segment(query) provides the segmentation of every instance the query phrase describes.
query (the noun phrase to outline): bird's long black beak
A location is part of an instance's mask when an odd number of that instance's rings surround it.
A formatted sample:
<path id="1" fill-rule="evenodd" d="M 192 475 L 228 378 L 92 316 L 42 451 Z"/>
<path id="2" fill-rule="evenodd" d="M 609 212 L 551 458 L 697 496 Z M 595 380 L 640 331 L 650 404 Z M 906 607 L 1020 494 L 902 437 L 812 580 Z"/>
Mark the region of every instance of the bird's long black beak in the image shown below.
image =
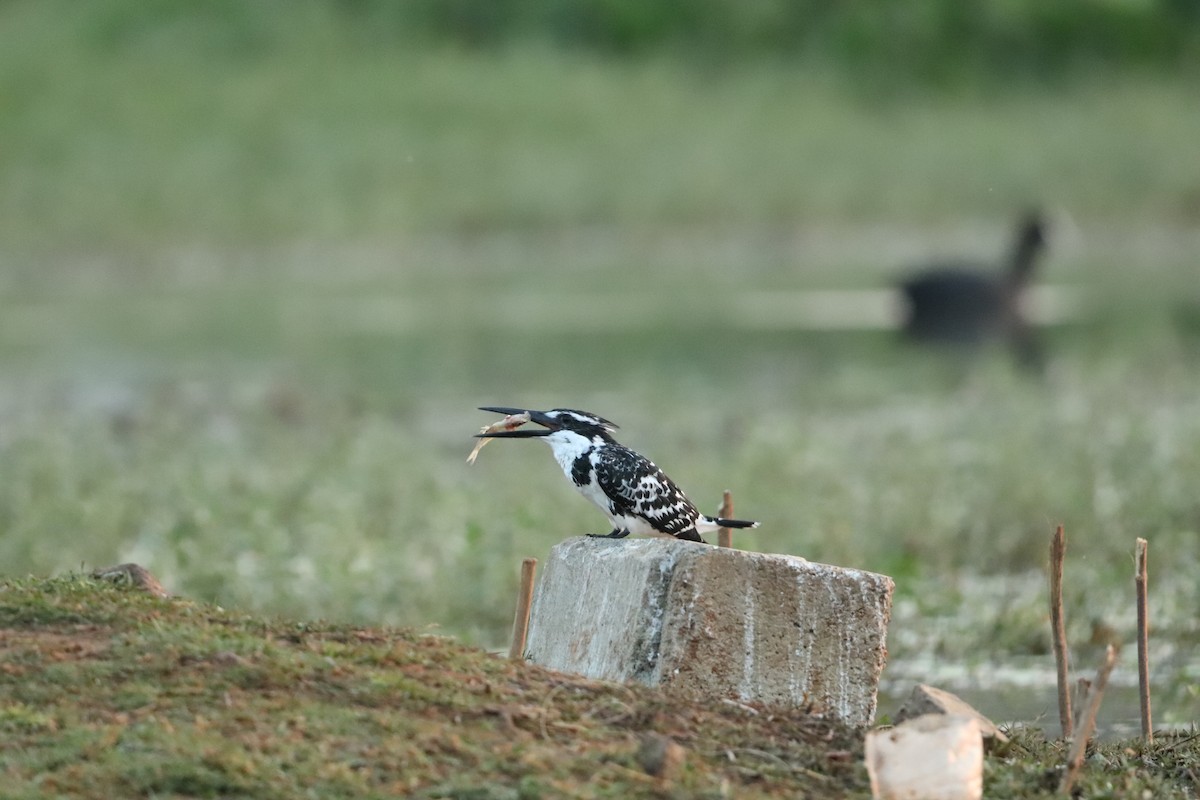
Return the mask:
<path id="1" fill-rule="evenodd" d="M 479 410 L 497 413 L 506 415 L 510 415 L 528 413 L 532 414 L 537 413 L 527 409 L 504 407 L 479 407 Z"/>
<path id="2" fill-rule="evenodd" d="M 552 418 L 548 417 L 542 412 L 519 408 L 499 407 L 480 407 L 480 410 L 509 415 L 528 413 L 530 417 L 530 421 L 544 426 L 544 429 L 520 429 L 508 431 L 499 431 L 476 434 L 476 438 L 523 438 L 544 437 L 555 431 L 559 427 Z"/>
<path id="3" fill-rule="evenodd" d="M 518 429 L 509 431 L 500 431 L 476 434 L 474 438 L 520 438 L 543 437 L 549 435 L 552 431 L 544 429 Z"/>

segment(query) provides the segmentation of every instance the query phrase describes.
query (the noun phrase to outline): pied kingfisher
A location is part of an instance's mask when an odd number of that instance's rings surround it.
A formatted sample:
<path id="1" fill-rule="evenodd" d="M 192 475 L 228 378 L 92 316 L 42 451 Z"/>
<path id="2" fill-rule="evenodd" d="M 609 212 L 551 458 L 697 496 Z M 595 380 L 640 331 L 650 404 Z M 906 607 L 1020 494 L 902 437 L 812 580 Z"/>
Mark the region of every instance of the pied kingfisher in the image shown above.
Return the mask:
<path id="1" fill-rule="evenodd" d="M 594 414 L 568 409 L 555 409 L 544 412 L 502 407 L 483 407 L 479 410 L 508 414 L 529 414 L 529 420 L 541 425 L 542 429 L 502 430 L 477 434 L 479 438 L 541 438 L 549 444 L 559 465 L 580 493 L 599 507 L 613 525 L 613 530 L 606 535 L 588 534 L 600 538 L 622 538 L 631 534 L 672 536 L 685 540 L 703 542 L 700 533 L 724 528 L 756 528 L 759 522 L 713 518 L 702 514 L 669 477 L 651 461 L 615 441 L 611 434 L 618 426 Z"/>

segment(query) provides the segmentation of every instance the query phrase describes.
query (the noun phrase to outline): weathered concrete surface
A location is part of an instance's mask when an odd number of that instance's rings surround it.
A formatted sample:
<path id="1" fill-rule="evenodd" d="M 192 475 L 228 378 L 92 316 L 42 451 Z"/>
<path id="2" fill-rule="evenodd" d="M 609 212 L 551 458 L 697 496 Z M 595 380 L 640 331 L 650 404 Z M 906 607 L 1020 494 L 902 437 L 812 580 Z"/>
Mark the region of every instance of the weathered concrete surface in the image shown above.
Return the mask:
<path id="1" fill-rule="evenodd" d="M 741 700 L 821 712 L 854 725 L 870 725 L 875 713 L 878 681 L 886 656 L 885 640 L 894 583 L 884 575 L 812 563 L 794 556 L 755 553 L 663 538 L 614 540 L 574 538 L 552 548 L 534 598 L 525 657 L 540 665 L 590 677 L 668 687 L 699 698 Z"/>

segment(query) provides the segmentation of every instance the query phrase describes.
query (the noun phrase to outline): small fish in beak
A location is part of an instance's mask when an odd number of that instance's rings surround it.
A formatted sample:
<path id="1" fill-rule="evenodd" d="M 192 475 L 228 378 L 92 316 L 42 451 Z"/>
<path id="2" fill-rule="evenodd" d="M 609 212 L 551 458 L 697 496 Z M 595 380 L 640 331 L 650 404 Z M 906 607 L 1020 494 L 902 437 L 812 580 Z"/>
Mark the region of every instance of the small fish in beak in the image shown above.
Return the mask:
<path id="1" fill-rule="evenodd" d="M 490 425 L 484 426 L 480 429 L 478 436 L 489 436 L 498 432 L 511 432 L 529 422 L 531 418 L 529 411 L 525 411 L 505 415 L 504 419 Z M 482 448 L 490 442 L 492 438 L 480 438 L 466 460 L 468 464 L 473 464 Z"/>

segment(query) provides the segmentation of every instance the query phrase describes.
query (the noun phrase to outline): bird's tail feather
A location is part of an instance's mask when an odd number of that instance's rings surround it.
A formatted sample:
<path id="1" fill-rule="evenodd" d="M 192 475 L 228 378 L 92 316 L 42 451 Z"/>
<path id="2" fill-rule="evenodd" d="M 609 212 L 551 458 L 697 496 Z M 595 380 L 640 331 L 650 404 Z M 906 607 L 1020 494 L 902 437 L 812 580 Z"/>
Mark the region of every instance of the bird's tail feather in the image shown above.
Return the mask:
<path id="1" fill-rule="evenodd" d="M 719 527 L 742 529 L 759 527 L 760 523 L 756 521 L 750 521 L 719 518 L 707 518 L 709 522 Z"/>

